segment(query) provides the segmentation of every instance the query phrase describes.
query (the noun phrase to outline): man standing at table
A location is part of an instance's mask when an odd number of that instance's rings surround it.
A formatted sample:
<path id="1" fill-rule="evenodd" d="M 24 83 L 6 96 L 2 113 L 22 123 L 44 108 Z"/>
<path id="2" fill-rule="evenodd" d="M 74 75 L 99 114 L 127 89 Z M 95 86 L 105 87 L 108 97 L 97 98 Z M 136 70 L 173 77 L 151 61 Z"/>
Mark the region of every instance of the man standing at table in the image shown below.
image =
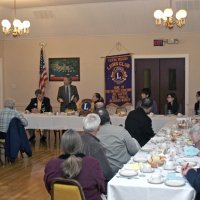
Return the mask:
<path id="1" fill-rule="evenodd" d="M 52 107 L 50 103 L 50 99 L 48 97 L 44 97 L 41 90 L 39 89 L 38 88 L 35 92 L 35 98 L 32 98 L 29 104 L 26 108 L 25 110 L 30 112 L 33 113 L 39 113 L 48 112 L 52 112 Z M 29 141 L 33 141 L 35 138 L 35 134 L 33 129 L 29 129 L 29 134 L 30 136 Z M 43 131 L 43 132 L 42 136 L 40 140 L 41 142 L 45 142 L 46 140 L 46 131 Z"/>
<path id="2" fill-rule="evenodd" d="M 130 135 L 138 141 L 141 147 L 143 146 L 155 135 L 153 130 L 152 127 L 152 121 L 147 115 L 151 110 L 152 104 L 153 106 L 153 102 L 151 99 L 147 98 L 143 99 L 142 98 L 141 106 L 130 112 L 127 117 L 125 121 L 125 126 L 126 130 L 130 133 Z"/>
<path id="3" fill-rule="evenodd" d="M 66 109 L 70 109 L 75 110 L 77 109 L 76 104 L 76 103 L 79 99 L 79 95 L 76 86 L 72 85 L 71 86 L 72 79 L 71 81 L 71 77 L 66 77 L 62 80 L 64 81 L 64 85 L 60 87 L 59 86 L 58 92 L 57 99 L 60 104 L 60 112 L 65 112 Z"/>

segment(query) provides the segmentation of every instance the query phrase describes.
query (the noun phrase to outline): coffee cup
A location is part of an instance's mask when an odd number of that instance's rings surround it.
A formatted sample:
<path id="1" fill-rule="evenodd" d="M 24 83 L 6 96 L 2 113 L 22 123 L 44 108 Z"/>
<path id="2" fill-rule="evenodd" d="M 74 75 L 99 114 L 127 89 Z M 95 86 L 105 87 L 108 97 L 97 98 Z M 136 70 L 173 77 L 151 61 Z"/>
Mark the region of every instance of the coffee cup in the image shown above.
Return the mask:
<path id="1" fill-rule="evenodd" d="M 146 172 L 151 172 L 152 170 L 151 165 L 149 164 L 143 164 L 142 169 L 141 167 L 141 171 Z"/>
<path id="2" fill-rule="evenodd" d="M 162 175 L 160 174 L 154 174 L 151 176 L 151 180 L 154 182 L 160 182 L 162 179 Z"/>
<path id="3" fill-rule="evenodd" d="M 175 168 L 175 163 L 172 161 L 167 161 L 165 164 L 165 168 L 167 169 L 171 169 Z"/>

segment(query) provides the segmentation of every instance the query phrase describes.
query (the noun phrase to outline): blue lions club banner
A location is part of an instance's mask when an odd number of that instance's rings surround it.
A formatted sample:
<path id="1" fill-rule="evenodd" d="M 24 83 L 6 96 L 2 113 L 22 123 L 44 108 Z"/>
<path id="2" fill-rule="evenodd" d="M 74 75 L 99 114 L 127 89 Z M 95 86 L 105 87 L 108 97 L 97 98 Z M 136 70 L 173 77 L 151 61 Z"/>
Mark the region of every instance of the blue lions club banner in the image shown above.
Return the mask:
<path id="1" fill-rule="evenodd" d="M 105 62 L 105 95 L 106 105 L 110 105 L 114 106 L 119 107 L 130 105 L 132 104 L 132 59 L 130 54 L 123 54 L 121 55 L 107 56 Z"/>

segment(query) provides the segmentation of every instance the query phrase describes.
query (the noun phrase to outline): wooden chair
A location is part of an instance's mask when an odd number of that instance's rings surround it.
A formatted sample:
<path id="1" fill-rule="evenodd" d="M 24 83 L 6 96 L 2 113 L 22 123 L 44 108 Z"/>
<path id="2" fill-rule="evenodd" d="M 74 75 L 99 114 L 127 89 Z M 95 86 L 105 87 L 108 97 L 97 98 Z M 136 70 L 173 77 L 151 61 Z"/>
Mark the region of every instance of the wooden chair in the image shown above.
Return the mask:
<path id="1" fill-rule="evenodd" d="M 57 178 L 53 181 L 52 185 L 51 196 L 51 200 L 86 200 L 81 186 L 77 181 L 72 179 Z"/>

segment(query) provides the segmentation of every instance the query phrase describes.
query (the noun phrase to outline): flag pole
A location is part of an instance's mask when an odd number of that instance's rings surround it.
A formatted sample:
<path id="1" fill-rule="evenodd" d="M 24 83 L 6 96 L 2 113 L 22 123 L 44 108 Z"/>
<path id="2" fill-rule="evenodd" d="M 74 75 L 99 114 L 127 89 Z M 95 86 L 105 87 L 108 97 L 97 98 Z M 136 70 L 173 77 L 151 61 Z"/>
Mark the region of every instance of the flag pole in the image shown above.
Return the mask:
<path id="1" fill-rule="evenodd" d="M 39 43 L 40 49 L 40 68 L 39 72 L 40 70 L 39 77 L 40 77 L 39 80 L 39 89 L 41 89 L 43 96 L 45 93 L 45 89 L 46 81 L 48 80 L 46 67 L 45 66 L 44 54 L 43 51 L 44 53 L 44 48 L 46 45 L 46 43 L 45 42 L 41 42 Z"/>

